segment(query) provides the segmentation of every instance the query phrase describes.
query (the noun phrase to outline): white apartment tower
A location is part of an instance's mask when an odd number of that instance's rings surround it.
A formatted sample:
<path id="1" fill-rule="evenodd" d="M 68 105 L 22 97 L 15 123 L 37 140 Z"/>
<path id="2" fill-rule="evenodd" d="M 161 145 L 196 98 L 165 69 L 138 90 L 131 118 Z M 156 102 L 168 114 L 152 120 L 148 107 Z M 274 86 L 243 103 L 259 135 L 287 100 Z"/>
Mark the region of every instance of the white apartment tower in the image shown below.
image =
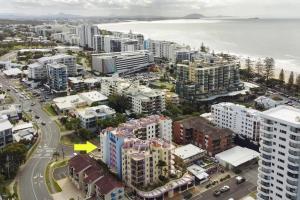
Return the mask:
<path id="1" fill-rule="evenodd" d="M 230 129 L 243 138 L 247 138 L 258 143 L 259 139 L 260 117 L 260 112 L 254 109 L 248 108 L 242 105 L 225 102 L 221 103 L 217 104 L 211 106 L 212 120 L 218 127 L 223 128 L 228 128 Z"/>
<path id="2" fill-rule="evenodd" d="M 299 179 L 300 169 L 300 110 L 289 106 L 278 106 L 278 107 L 262 112 L 261 117 L 260 152 L 258 183 L 258 189 L 257 198 L 260 200 L 298 200 L 300 197 L 300 181 Z"/>

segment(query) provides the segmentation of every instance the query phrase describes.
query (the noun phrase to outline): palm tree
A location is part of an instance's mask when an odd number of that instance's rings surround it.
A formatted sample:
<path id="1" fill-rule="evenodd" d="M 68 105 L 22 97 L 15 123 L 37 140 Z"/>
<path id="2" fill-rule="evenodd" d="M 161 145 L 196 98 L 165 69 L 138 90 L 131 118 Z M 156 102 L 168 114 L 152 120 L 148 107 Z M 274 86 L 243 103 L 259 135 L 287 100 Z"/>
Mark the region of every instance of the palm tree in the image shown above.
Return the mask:
<path id="1" fill-rule="evenodd" d="M 162 173 L 162 169 L 166 166 L 167 166 L 166 162 L 162 160 L 159 160 L 156 166 L 159 168 L 159 172 L 160 176 Z"/>

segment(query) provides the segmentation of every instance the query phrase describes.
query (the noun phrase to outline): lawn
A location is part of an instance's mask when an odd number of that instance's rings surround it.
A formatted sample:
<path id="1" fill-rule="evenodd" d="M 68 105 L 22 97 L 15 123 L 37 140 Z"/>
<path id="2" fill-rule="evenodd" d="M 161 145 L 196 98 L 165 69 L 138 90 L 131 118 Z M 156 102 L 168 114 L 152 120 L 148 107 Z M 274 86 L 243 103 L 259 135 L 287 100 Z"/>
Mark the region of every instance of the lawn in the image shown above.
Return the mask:
<path id="1" fill-rule="evenodd" d="M 79 143 L 83 143 L 84 142 L 80 137 L 73 133 L 74 134 L 71 134 L 65 135 L 61 137 L 61 143 L 65 145 L 71 146 L 71 145 Z"/>
<path id="2" fill-rule="evenodd" d="M 158 80 L 154 82 L 154 84 L 161 88 L 169 89 L 170 90 L 174 88 L 174 84 L 173 84 L 169 82 L 163 82 L 159 80 Z"/>
<path id="3" fill-rule="evenodd" d="M 50 116 L 57 116 L 57 114 L 55 110 L 54 109 L 51 104 L 47 103 L 49 104 L 45 104 L 43 107 L 43 110 Z"/>
<path id="4" fill-rule="evenodd" d="M 63 126 L 58 120 L 54 120 L 54 121 L 59 128 L 61 132 L 67 131 L 66 130 L 65 126 Z"/>

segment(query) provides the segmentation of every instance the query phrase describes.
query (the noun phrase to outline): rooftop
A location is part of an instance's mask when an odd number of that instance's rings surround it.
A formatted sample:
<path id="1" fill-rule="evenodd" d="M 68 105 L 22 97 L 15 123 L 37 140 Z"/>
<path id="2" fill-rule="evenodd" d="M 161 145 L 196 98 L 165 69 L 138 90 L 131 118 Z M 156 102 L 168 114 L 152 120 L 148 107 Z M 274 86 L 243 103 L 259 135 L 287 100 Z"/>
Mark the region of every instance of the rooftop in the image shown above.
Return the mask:
<path id="1" fill-rule="evenodd" d="M 84 118 L 90 118 L 98 116 L 99 117 L 109 115 L 114 115 L 116 113 L 114 109 L 113 109 L 108 106 L 104 105 L 100 105 L 98 106 L 90 107 L 78 109 L 76 110 L 78 114 L 79 115 Z"/>
<path id="2" fill-rule="evenodd" d="M 199 154 L 205 153 L 205 150 L 202 149 L 192 144 L 187 144 L 189 145 L 186 145 L 179 147 L 175 149 L 173 154 L 179 157 L 184 160 Z"/>
<path id="3" fill-rule="evenodd" d="M 21 74 L 22 72 L 20 69 L 16 68 L 10 68 L 12 69 L 4 70 L 3 73 L 7 76 L 17 76 Z"/>
<path id="4" fill-rule="evenodd" d="M 1 117 L 0 115 L 0 131 L 5 131 L 3 130 L 11 129 L 13 126 L 8 119 L 6 115 L 2 115 Z"/>
<path id="5" fill-rule="evenodd" d="M 215 155 L 215 157 L 216 159 L 224 161 L 235 167 L 239 166 L 255 158 L 257 158 L 259 157 L 259 153 L 255 151 L 244 147 L 236 146 L 232 148 L 220 153 Z"/>
<path id="6" fill-rule="evenodd" d="M 200 117 L 192 117 L 188 118 L 178 121 L 180 123 L 184 126 L 185 129 L 196 129 L 197 131 L 202 133 L 206 135 L 209 135 L 214 138 L 219 138 L 223 136 L 229 136 L 233 134 L 233 133 L 234 132 L 229 129 L 225 129 L 216 127 L 210 123 L 207 119 Z"/>
<path id="7" fill-rule="evenodd" d="M 206 173 L 206 170 L 198 165 L 194 165 L 196 164 L 189 166 L 187 169 L 187 170 L 200 180 L 205 179 L 207 179 L 209 176 L 210 175 Z"/>
<path id="8" fill-rule="evenodd" d="M 88 92 L 81 93 L 78 95 L 88 101 L 96 102 L 105 101 L 109 99 L 104 95 L 97 91 L 92 91 Z"/>
<path id="9" fill-rule="evenodd" d="M 281 105 L 263 112 L 262 113 L 263 116 L 269 117 L 275 120 L 279 120 L 294 124 L 299 125 L 300 125 L 300 109 L 297 109 L 293 107 Z"/>

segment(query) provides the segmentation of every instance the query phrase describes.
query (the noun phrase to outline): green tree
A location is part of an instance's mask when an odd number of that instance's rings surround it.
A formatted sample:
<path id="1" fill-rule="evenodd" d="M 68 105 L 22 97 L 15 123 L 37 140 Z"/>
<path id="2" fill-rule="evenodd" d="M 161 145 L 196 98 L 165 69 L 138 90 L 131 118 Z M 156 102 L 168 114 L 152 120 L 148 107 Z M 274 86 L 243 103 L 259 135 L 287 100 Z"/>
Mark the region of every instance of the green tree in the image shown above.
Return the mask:
<path id="1" fill-rule="evenodd" d="M 273 58 L 267 57 L 264 60 L 264 77 L 266 81 L 267 85 L 268 83 L 268 81 L 274 76 L 274 72 L 275 62 Z"/>
<path id="2" fill-rule="evenodd" d="M 285 83 L 285 76 L 284 71 L 282 68 L 279 75 L 279 79 L 283 85 L 284 81 Z"/>
<path id="3" fill-rule="evenodd" d="M 0 152 L 0 172 L 6 177 L 10 179 L 11 178 L 13 178 L 16 174 L 20 165 L 26 160 L 26 157 L 27 149 L 25 145 L 21 143 L 13 143 L 4 147 Z"/>
<path id="4" fill-rule="evenodd" d="M 99 128 L 104 129 L 108 127 L 117 127 L 119 124 L 124 123 L 128 120 L 127 119 L 126 116 L 120 113 L 117 113 L 115 117 L 103 119 L 101 120 L 97 120 L 96 122 L 98 130 Z"/>
<path id="5" fill-rule="evenodd" d="M 108 104 L 111 108 L 115 109 L 116 112 L 123 113 L 126 111 L 124 110 L 129 110 L 131 107 L 131 103 L 128 98 L 124 95 L 111 95 L 110 97 L 109 95 L 108 102 L 109 100 Z"/>
<path id="6" fill-rule="evenodd" d="M 295 73 L 291 72 L 288 80 L 288 84 L 287 85 L 290 90 L 294 84 L 294 74 Z"/>

